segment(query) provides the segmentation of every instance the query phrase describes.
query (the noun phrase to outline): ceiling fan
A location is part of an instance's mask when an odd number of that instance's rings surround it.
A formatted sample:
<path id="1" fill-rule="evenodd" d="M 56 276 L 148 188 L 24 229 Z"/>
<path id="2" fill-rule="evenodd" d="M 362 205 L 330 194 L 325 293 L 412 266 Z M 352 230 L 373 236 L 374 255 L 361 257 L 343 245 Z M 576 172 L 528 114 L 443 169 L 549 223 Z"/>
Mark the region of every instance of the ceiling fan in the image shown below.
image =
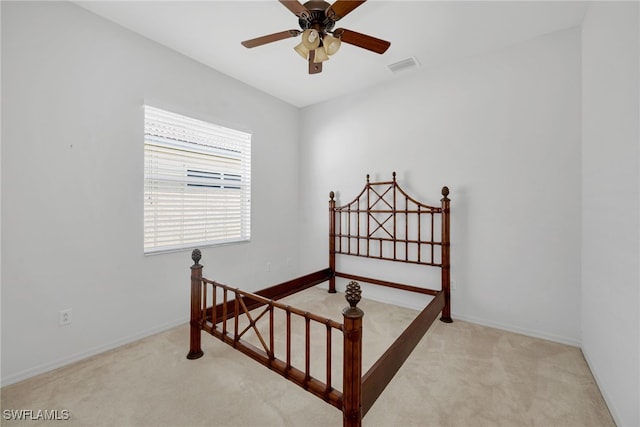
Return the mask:
<path id="1" fill-rule="evenodd" d="M 297 16 L 301 30 L 293 29 L 270 34 L 241 42 L 243 46 L 250 48 L 285 39 L 302 35 L 302 41 L 294 48 L 309 64 L 309 75 L 322 72 L 322 63 L 338 51 L 341 42 L 347 43 L 380 54 L 384 53 L 390 46 L 390 42 L 367 35 L 343 28 L 333 29 L 334 24 L 367 0 L 336 0 L 332 5 L 325 1 L 307 1 L 304 5 L 296 0 L 288 1 L 278 0 L 288 9 Z"/>

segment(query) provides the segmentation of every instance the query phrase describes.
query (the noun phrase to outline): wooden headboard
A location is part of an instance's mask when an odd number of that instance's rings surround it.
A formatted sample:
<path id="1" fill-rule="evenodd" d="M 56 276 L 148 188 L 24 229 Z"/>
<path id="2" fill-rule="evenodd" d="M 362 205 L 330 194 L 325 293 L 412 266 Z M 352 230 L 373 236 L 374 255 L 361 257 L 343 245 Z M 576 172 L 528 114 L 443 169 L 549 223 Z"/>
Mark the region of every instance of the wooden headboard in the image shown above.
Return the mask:
<path id="1" fill-rule="evenodd" d="M 449 190 L 446 186 L 442 188 L 440 206 L 429 205 L 416 200 L 405 192 L 396 181 L 395 171 L 391 181 L 371 182 L 368 174 L 363 190 L 351 202 L 337 207 L 334 192 L 330 192 L 329 209 L 330 216 L 329 239 L 329 267 L 335 273 L 335 262 L 336 254 L 348 255 L 438 267 L 442 268 L 442 289 L 449 289 L 449 274 L 450 264 L 449 245 Z M 330 292 L 335 292 L 335 279 L 330 284 Z"/>

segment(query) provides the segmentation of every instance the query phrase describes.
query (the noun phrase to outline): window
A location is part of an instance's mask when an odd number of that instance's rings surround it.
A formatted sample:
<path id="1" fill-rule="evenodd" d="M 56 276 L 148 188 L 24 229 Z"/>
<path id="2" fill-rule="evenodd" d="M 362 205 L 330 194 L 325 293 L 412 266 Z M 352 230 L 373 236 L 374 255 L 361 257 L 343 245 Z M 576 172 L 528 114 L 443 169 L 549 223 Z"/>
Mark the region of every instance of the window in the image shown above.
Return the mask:
<path id="1" fill-rule="evenodd" d="M 144 151 L 144 252 L 149 253 L 201 246 L 250 240 L 250 190 L 251 173 L 250 166 L 251 134 L 194 119 L 145 105 Z"/>

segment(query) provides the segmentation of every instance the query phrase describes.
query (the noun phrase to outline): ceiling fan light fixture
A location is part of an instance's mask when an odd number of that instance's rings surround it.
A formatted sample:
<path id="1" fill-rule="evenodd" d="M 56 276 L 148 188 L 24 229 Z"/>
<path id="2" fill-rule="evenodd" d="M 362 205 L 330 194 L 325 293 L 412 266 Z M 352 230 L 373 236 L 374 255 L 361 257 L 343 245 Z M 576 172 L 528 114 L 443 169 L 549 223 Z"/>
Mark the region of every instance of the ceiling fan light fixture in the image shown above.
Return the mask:
<path id="1" fill-rule="evenodd" d="M 320 46 L 314 50 L 314 57 L 313 61 L 316 63 L 320 63 L 325 61 L 329 59 L 329 57 L 324 47 Z"/>
<path id="2" fill-rule="evenodd" d="M 305 29 L 302 35 L 302 43 L 307 50 L 312 50 L 317 48 L 320 44 L 320 37 L 318 31 L 314 29 Z"/>
<path id="3" fill-rule="evenodd" d="M 326 34 L 323 39 L 323 45 L 325 50 L 328 55 L 332 55 L 336 53 L 339 49 L 341 45 L 341 40 L 328 34 Z"/>
<path id="4" fill-rule="evenodd" d="M 294 49 L 303 59 L 307 60 L 309 52 L 309 48 L 308 50 L 302 42 L 295 46 Z"/>
<path id="5" fill-rule="evenodd" d="M 243 41 L 240 43 L 247 48 L 253 48 L 281 40 L 301 36 L 301 42 L 294 49 L 309 65 L 309 74 L 316 74 L 322 72 L 322 62 L 327 60 L 339 50 L 342 42 L 382 55 L 390 46 L 390 42 L 365 34 L 343 28 L 334 29 L 335 24 L 360 5 L 366 2 L 366 0 L 335 0 L 332 4 L 324 0 L 310 0 L 302 4 L 300 0 L 287 1 L 281 0 L 279 2 L 292 12 L 298 19 L 299 29 L 293 29 L 282 31 Z"/>

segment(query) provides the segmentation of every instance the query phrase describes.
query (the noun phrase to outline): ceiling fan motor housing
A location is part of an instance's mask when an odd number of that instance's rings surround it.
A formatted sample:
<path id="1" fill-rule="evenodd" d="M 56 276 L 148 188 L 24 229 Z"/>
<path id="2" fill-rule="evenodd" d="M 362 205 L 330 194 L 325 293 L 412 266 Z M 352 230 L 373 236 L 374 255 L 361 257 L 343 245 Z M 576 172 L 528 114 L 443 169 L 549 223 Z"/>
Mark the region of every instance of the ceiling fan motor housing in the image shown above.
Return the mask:
<path id="1" fill-rule="evenodd" d="M 299 24 L 302 30 L 311 29 L 315 29 L 323 35 L 332 30 L 335 24 L 335 20 L 327 17 L 326 11 L 331 5 L 325 1 L 316 1 L 312 0 L 305 3 L 304 6 L 309 12 L 309 17 L 304 16 L 304 15 L 299 18 Z"/>

